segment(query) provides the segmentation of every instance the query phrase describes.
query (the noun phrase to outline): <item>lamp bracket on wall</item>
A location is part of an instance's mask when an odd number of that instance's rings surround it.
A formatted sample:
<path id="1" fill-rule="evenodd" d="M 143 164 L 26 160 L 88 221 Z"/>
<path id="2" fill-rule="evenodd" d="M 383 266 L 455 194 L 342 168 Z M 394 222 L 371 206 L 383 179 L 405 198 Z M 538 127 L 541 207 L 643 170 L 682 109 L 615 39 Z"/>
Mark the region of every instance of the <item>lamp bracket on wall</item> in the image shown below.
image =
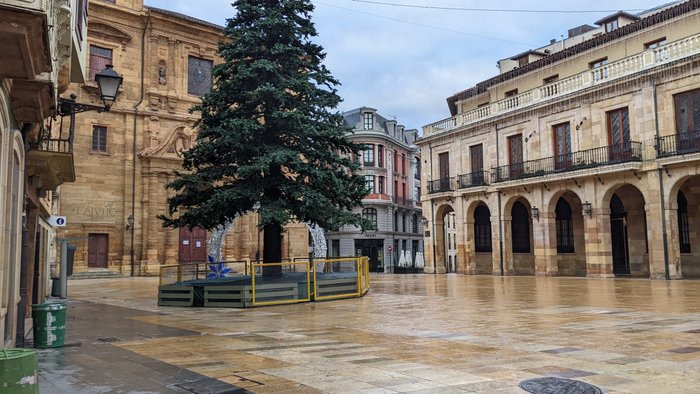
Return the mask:
<path id="1" fill-rule="evenodd" d="M 574 182 L 577 187 L 580 188 L 582 187 L 579 183 L 577 179 L 573 179 Z"/>
<path id="2" fill-rule="evenodd" d="M 523 186 L 524 191 L 529 194 L 529 192 L 526 186 Z"/>
<path id="3" fill-rule="evenodd" d="M 639 180 L 643 179 L 641 177 L 641 176 L 638 175 L 636 171 L 637 170 L 631 170 L 632 174 Z"/>
<path id="4" fill-rule="evenodd" d="M 544 183 L 540 184 L 548 191 L 550 191 L 549 187 Z"/>
<path id="5" fill-rule="evenodd" d="M 604 185 L 604 183 L 600 176 L 598 175 L 597 174 L 597 178 L 601 185 Z"/>
<path id="6" fill-rule="evenodd" d="M 670 177 L 671 177 L 670 171 L 669 171 L 668 167 L 664 166 L 662 167 L 669 178 Z"/>

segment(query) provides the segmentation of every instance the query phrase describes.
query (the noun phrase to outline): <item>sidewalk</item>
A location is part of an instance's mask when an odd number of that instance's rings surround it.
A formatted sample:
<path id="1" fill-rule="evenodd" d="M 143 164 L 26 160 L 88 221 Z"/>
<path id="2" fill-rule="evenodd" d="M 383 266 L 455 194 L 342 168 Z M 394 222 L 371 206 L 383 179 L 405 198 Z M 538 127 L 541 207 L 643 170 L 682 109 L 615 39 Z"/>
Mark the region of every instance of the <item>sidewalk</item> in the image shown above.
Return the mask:
<path id="1" fill-rule="evenodd" d="M 606 279 L 373 274 L 371 289 L 365 298 L 293 305 L 240 309 L 157 307 L 156 302 L 157 278 L 70 281 L 67 344 L 63 349 L 40 351 L 41 393 L 232 393 L 249 391 L 255 393 L 454 393 L 523 394 L 518 385 L 523 380 L 549 376 L 573 379 L 596 385 L 608 394 L 681 393 L 697 392 L 700 379 L 700 281 L 651 281 L 644 279 Z"/>

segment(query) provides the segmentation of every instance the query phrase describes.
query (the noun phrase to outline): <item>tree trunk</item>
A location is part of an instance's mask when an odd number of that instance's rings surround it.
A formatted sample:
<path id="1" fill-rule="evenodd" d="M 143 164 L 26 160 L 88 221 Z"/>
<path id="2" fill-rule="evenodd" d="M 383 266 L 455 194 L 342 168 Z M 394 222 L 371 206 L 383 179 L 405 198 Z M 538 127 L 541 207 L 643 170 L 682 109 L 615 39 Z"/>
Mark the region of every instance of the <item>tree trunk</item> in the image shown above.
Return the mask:
<path id="1" fill-rule="evenodd" d="M 282 259 L 282 226 L 278 224 L 267 224 L 263 230 L 264 234 L 263 259 L 263 263 L 280 263 Z M 267 277 L 282 276 L 282 266 L 267 266 L 263 268 L 263 276 Z"/>

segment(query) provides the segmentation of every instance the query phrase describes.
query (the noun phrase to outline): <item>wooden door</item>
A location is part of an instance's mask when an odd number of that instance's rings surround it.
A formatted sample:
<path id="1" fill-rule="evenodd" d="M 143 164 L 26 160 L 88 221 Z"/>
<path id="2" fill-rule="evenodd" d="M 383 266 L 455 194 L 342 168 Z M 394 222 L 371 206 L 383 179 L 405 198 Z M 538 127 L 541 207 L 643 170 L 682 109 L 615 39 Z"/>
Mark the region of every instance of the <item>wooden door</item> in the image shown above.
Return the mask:
<path id="1" fill-rule="evenodd" d="M 523 153 L 522 134 L 519 134 L 508 137 L 509 160 L 510 170 L 510 177 L 511 179 L 519 177 L 523 172 Z"/>
<path id="2" fill-rule="evenodd" d="M 96 234 L 90 233 L 88 239 L 88 268 L 108 268 L 108 261 L 107 257 L 108 253 L 108 234 Z"/>
<path id="3" fill-rule="evenodd" d="M 554 142 L 555 170 L 570 167 L 572 163 L 571 146 L 571 136 L 570 125 L 569 122 L 553 126 Z"/>
<path id="4" fill-rule="evenodd" d="M 691 91 L 679 94 L 674 96 L 676 116 L 676 125 L 677 141 L 676 152 L 681 153 L 691 153 L 700 151 L 700 89 L 696 89 Z"/>
<path id="5" fill-rule="evenodd" d="M 483 145 L 479 144 L 470 147 L 470 154 L 472 177 L 472 181 L 471 179 L 473 185 L 479 185 L 484 184 L 483 159 Z"/>
<path id="6" fill-rule="evenodd" d="M 440 191 L 449 190 L 449 179 L 450 175 L 449 168 L 449 154 L 450 153 L 447 152 L 439 154 L 439 167 Z"/>
<path id="7" fill-rule="evenodd" d="M 206 243 L 207 237 L 206 230 L 196 227 L 191 230 L 185 227 L 186 228 L 180 228 L 179 237 L 179 260 L 181 263 L 188 262 L 207 262 L 207 248 Z"/>
<path id="8" fill-rule="evenodd" d="M 628 159 L 631 157 L 631 144 L 630 129 L 628 109 L 624 108 L 608 112 L 607 115 L 609 146 L 609 161 L 616 161 Z"/>

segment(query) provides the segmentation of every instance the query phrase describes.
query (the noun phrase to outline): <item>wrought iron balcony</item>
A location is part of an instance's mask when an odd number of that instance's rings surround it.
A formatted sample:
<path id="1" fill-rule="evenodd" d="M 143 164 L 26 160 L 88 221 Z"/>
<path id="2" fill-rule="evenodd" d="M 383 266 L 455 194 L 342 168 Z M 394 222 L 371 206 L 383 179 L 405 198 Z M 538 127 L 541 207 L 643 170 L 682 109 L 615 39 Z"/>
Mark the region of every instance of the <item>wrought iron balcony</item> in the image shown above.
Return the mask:
<path id="1" fill-rule="evenodd" d="M 561 173 L 584 169 L 637 161 L 642 161 L 642 144 L 638 142 L 630 142 L 622 144 L 618 144 L 585 150 L 571 153 L 497 167 L 492 170 L 493 182 L 499 182 L 528 178 L 552 174 Z"/>
<path id="2" fill-rule="evenodd" d="M 451 191 L 455 190 L 453 181 L 452 183 L 453 178 L 442 178 L 437 180 L 429 181 L 428 184 L 429 193 L 434 193 Z"/>
<path id="3" fill-rule="evenodd" d="M 393 202 L 398 205 L 410 207 L 414 205 L 414 200 L 406 197 L 393 196 L 392 199 Z"/>
<path id="4" fill-rule="evenodd" d="M 656 138 L 656 142 L 657 156 L 660 158 L 673 156 L 700 152 L 700 130 L 690 131 L 692 132 L 680 133 Z"/>
<path id="5" fill-rule="evenodd" d="M 478 171 L 467 174 L 463 174 L 459 176 L 459 188 L 468 188 L 480 186 L 488 185 L 489 181 L 489 175 L 488 171 Z"/>

